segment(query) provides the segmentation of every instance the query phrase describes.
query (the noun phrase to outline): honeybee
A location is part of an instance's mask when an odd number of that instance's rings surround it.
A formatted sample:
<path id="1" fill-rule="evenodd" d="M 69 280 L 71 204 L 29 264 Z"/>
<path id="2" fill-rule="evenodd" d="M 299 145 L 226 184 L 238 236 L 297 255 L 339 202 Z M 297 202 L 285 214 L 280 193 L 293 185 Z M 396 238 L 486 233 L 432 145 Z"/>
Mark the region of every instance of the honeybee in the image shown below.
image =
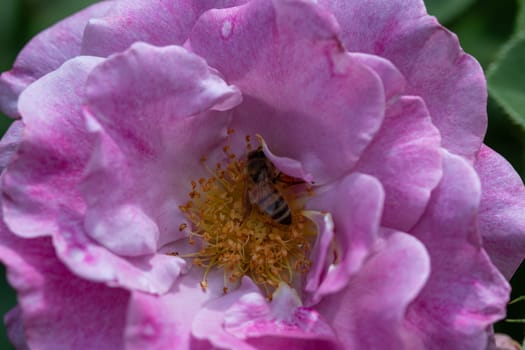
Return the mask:
<path id="1" fill-rule="evenodd" d="M 305 182 L 298 179 L 288 177 L 288 180 L 283 180 L 286 175 L 282 175 L 265 155 L 261 147 L 257 149 L 249 152 L 247 156 L 246 173 L 247 180 L 245 194 L 245 208 L 246 210 L 243 221 L 249 215 L 253 204 L 257 207 L 265 214 L 271 217 L 277 223 L 284 225 L 292 225 L 292 217 L 290 207 L 275 184 L 278 181 L 293 185 Z"/>

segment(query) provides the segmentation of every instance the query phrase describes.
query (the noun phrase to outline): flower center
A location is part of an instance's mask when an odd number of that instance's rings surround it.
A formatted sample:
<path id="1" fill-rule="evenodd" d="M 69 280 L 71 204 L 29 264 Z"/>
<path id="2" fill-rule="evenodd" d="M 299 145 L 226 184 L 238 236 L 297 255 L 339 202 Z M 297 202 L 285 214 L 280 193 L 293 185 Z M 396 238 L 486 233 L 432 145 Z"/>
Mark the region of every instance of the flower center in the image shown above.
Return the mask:
<path id="1" fill-rule="evenodd" d="M 202 162 L 212 176 L 192 182 L 192 189 L 189 194 L 190 200 L 179 208 L 191 222 L 191 228 L 181 223 L 180 231 L 189 231 L 189 244 L 199 246 L 198 252 L 182 256 L 192 258 L 194 265 L 205 268 L 201 285 L 204 290 L 207 286 L 206 274 L 214 267 L 224 270 L 224 293 L 228 290 L 228 285 L 236 283 L 245 275 L 251 277 L 254 282 L 265 289 L 268 295 L 283 282 L 292 284 L 297 273 L 306 273 L 312 264 L 308 259 L 311 243 L 317 232 L 315 224 L 301 214 L 302 208 L 301 199 L 311 194 L 308 184 L 286 181 L 265 156 L 260 147 L 252 152 L 249 136 L 246 136 L 247 146 L 247 155 L 238 157 L 230 151 L 229 146 L 222 148 L 227 157 L 225 162 L 216 164 L 213 170 L 205 164 L 206 160 L 203 156 Z"/>

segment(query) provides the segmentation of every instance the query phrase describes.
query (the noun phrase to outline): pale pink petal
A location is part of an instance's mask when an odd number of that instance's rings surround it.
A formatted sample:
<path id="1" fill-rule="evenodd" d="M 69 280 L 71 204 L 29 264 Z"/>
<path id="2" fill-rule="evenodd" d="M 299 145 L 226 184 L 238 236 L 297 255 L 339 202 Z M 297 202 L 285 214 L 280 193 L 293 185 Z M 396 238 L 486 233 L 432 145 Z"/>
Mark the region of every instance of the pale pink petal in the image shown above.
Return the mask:
<path id="1" fill-rule="evenodd" d="M 405 324 L 405 314 L 409 305 L 419 292 L 427 280 L 430 270 L 428 254 L 423 244 L 410 235 L 398 232 L 390 232 L 363 265 L 345 289 L 336 294 L 326 296 L 316 308 L 335 330 L 345 349 L 422 349 Z"/>
<path id="2" fill-rule="evenodd" d="M 368 175 L 354 173 L 340 181 L 315 190 L 307 205 L 309 209 L 325 211 L 331 214 L 335 229 L 334 241 L 336 246 L 336 250 L 330 249 L 326 256 L 326 261 L 321 260 L 313 261 L 314 265 L 312 271 L 315 275 L 319 273 L 317 263 L 324 267 L 328 262 L 329 268 L 323 274 L 321 280 L 315 276 L 309 276 L 309 280 L 306 286 L 306 291 L 311 293 L 311 299 L 308 303 L 317 303 L 322 296 L 337 292 L 346 287 L 351 276 L 359 270 L 367 257 L 370 253 L 377 238 L 384 200 L 384 192 L 380 183 L 374 178 Z M 319 248 L 314 247 L 314 253 Z"/>
<path id="3" fill-rule="evenodd" d="M 22 93 L 19 103 L 19 109 L 23 119 L 24 126 L 23 137 L 16 155 L 4 175 L 2 187 L 4 220 L 13 232 L 19 236 L 30 237 L 49 235 L 57 230 L 57 219 L 61 206 L 80 212 L 84 209 L 84 203 L 77 189 L 77 185 L 93 147 L 90 137 L 86 132 L 81 112 L 82 94 L 84 84 L 88 73 L 101 59 L 90 57 L 79 57 L 69 61 L 56 70 L 35 82 Z"/>
<path id="4" fill-rule="evenodd" d="M 178 227 L 185 219 L 178 207 L 189 199 L 191 181 L 207 175 L 205 168 L 199 161 L 203 155 L 210 156 L 226 144 L 226 130 L 231 119 L 230 112 L 221 112 L 238 104 L 241 98 L 237 88 L 228 85 L 213 72 L 208 67 L 202 59 L 178 46 L 159 48 L 142 43 L 133 45 L 129 50 L 111 57 L 93 71 L 87 84 L 87 103 L 85 108 L 90 129 L 99 138 L 81 187 L 88 205 L 86 216 L 86 230 L 91 237 L 116 253 L 128 256 L 135 256 L 154 252 L 161 246 L 183 236 Z"/>
<path id="5" fill-rule="evenodd" d="M 486 83 L 482 69 L 476 60 L 463 52 L 455 35 L 441 26 L 434 17 L 428 17 L 422 0 L 373 0 L 369 1 L 319 0 L 320 4 L 330 10 L 336 17 L 341 27 L 341 38 L 346 48 L 351 52 L 368 53 L 384 57 L 392 62 L 401 72 L 407 80 L 407 89 L 406 93 L 422 97 L 430 112 L 432 120 L 442 135 L 444 148 L 473 160 L 482 143 L 487 124 L 486 107 L 487 98 Z"/>
<path id="6" fill-rule="evenodd" d="M 419 97 L 403 96 L 388 106 L 384 122 L 379 132 L 363 154 L 357 166 L 356 171 L 372 175 L 380 181 L 385 191 L 385 202 L 382 225 L 406 232 L 408 232 L 419 219 L 426 207 L 431 192 L 438 183 L 442 175 L 440 145 L 441 140 L 439 133 L 432 123 L 424 103 Z"/>
<path id="7" fill-rule="evenodd" d="M 337 24 L 329 13 L 322 11 L 313 2 L 299 1 L 254 1 L 242 6 L 220 10 L 211 10 L 202 15 L 192 31 L 187 47 L 206 59 L 209 65 L 218 69 L 227 81 L 239 87 L 243 93 L 243 103 L 235 109 L 233 128 L 244 134 L 259 133 L 276 155 L 298 160 L 318 185 L 333 180 L 349 171 L 380 126 L 383 118 L 385 102 L 384 90 L 378 75 L 371 69 L 348 56 L 337 39 L 338 30 Z"/>
<path id="8" fill-rule="evenodd" d="M 504 317 L 510 289 L 508 284 L 491 262 L 481 245 L 481 239 L 476 230 L 476 216 L 480 200 L 481 190 L 478 177 L 473 168 L 462 158 L 444 151 L 444 172 L 442 180 L 432 195 L 427 211 L 412 233 L 424 243 L 430 255 L 432 270 L 428 281 L 423 290 L 412 304 L 408 313 L 408 321 L 425 345 L 425 349 L 484 349 L 487 345 L 489 326 Z"/>
<path id="9" fill-rule="evenodd" d="M 478 218 L 478 227 L 483 240 L 483 244 L 493 262 L 503 274 L 509 280 L 525 256 L 525 189 L 519 176 L 508 162 L 498 154 L 486 146 L 483 146 L 477 156 L 475 167 L 481 181 L 482 192 L 480 208 Z"/>
<path id="10" fill-rule="evenodd" d="M 20 116 L 17 106 L 18 95 L 30 84 L 44 75 L 56 69 L 67 60 L 80 54 L 81 41 L 87 21 L 92 18 L 102 16 L 113 5 L 113 1 L 103 1 L 71 16 L 49 28 L 33 38 L 19 54 L 12 69 L 0 75 L 0 110 L 12 117 Z"/>
<path id="11" fill-rule="evenodd" d="M 125 314 L 129 297 L 128 292 L 115 288 L 110 288 L 102 284 L 88 282 L 73 275 L 57 260 L 49 238 L 21 239 L 9 233 L 3 226 L 0 231 L 0 259 L 7 265 L 9 282 L 17 290 L 19 304 L 27 345 L 32 349 L 46 350 L 69 349 L 123 349 L 123 335 L 125 323 Z M 11 323 L 11 327 L 21 327 L 18 322 Z M 13 329 L 9 332 L 17 332 Z"/>
<path id="12" fill-rule="evenodd" d="M 175 285 L 169 293 L 161 296 L 155 296 L 138 292 L 133 292 L 128 312 L 127 325 L 125 335 L 127 350 L 137 350 L 150 349 L 154 350 L 193 349 L 195 344 L 197 349 L 208 349 L 212 348 L 206 340 L 204 334 L 202 342 L 192 337 L 192 321 L 207 302 L 211 300 L 217 300 L 219 304 L 223 303 L 222 299 L 247 292 L 256 290 L 253 284 L 246 283 L 235 293 L 223 294 L 223 277 L 221 272 L 208 274 L 208 288 L 204 292 L 199 284 L 202 277 L 203 270 L 195 268 Z"/>
<path id="13" fill-rule="evenodd" d="M 200 15 L 209 8 L 234 6 L 246 2 L 242 0 L 179 0 L 175 1 L 169 0 L 160 0 L 156 1 L 146 0 L 137 0 L 133 1 L 117 1 L 114 7 L 103 17 L 91 20 L 85 30 L 82 46 L 82 54 L 105 57 L 111 54 L 125 50 L 136 42 L 144 42 L 158 46 L 179 45 L 185 41 L 191 29 Z"/>

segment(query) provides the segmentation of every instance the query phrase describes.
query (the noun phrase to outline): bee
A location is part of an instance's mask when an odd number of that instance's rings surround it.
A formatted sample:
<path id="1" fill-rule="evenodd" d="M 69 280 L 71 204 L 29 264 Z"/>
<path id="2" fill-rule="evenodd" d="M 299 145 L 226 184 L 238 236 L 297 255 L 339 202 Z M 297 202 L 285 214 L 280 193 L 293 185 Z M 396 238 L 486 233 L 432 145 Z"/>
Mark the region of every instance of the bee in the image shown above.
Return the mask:
<path id="1" fill-rule="evenodd" d="M 298 179 L 292 178 L 286 181 L 282 179 L 287 175 L 282 175 L 265 155 L 261 147 L 257 149 L 249 152 L 247 156 L 246 169 L 246 187 L 244 199 L 246 210 L 243 221 L 250 213 L 252 206 L 258 207 L 262 212 L 270 217 L 277 223 L 284 225 L 292 225 L 292 217 L 290 207 L 279 190 L 276 186 L 276 182 L 279 181 L 289 184 L 294 184 L 303 183 L 304 181 Z"/>

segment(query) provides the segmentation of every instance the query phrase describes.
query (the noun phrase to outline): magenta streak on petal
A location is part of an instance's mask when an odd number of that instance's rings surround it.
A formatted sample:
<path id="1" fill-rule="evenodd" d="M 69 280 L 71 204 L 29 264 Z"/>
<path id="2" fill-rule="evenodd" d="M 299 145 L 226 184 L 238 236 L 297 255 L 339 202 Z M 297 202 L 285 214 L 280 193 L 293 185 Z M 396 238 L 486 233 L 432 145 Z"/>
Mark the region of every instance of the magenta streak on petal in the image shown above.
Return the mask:
<path id="1" fill-rule="evenodd" d="M 486 347 L 488 338 L 487 330 L 490 325 L 504 317 L 509 293 L 508 283 L 493 265 L 481 245 L 481 240 L 476 227 L 476 217 L 480 201 L 481 190 L 479 178 L 472 167 L 462 158 L 444 151 L 444 175 L 439 185 L 433 193 L 425 214 L 412 232 L 418 238 L 425 244 L 431 259 L 432 272 L 426 286 L 411 306 L 407 315 L 408 321 L 427 349 L 482 349 Z"/>
<path id="2" fill-rule="evenodd" d="M 79 57 L 69 61 L 53 72 L 48 74 L 32 84 L 20 96 L 19 109 L 25 123 L 22 141 L 18 149 L 2 179 L 4 219 L 14 234 L 24 237 L 32 237 L 50 235 L 57 230 L 57 220 L 61 205 L 81 213 L 84 209 L 84 203 L 77 189 L 77 185 L 93 147 L 90 136 L 86 132 L 80 109 L 83 98 L 80 94 L 88 73 L 101 59 L 90 57 Z"/>

